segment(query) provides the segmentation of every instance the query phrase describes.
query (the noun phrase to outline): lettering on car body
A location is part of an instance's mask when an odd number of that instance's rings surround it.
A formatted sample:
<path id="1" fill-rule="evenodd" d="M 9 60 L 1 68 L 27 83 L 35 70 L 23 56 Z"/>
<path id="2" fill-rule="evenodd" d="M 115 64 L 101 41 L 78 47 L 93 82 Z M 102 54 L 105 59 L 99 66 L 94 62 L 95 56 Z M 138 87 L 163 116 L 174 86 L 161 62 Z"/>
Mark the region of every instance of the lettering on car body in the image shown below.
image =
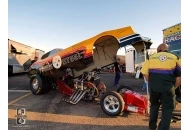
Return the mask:
<path id="1" fill-rule="evenodd" d="M 71 63 L 80 59 L 84 58 L 84 54 L 83 56 L 84 52 L 78 52 L 80 53 L 76 53 L 67 57 L 63 58 L 62 61 L 63 65 L 65 65 L 69 63 Z M 50 63 L 46 62 L 46 63 L 42 65 L 43 66 L 39 68 L 40 73 L 43 73 L 49 71 L 54 69 L 52 68 L 54 68 L 52 63 Z"/>
<path id="2" fill-rule="evenodd" d="M 84 58 L 83 52 L 79 52 L 81 53 L 77 53 L 64 58 L 62 60 L 63 65 L 65 65 L 69 63 L 71 63 L 80 59 Z"/>

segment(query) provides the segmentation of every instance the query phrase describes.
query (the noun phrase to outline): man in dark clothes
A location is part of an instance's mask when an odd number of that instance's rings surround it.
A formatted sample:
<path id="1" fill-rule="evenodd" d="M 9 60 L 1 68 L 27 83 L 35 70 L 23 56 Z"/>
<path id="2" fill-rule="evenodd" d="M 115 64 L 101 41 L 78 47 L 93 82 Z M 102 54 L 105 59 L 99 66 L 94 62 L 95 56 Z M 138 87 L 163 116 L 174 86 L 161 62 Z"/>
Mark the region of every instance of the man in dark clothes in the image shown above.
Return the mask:
<path id="1" fill-rule="evenodd" d="M 157 128 L 158 113 L 159 111 L 160 105 L 162 105 L 162 117 L 160 122 L 158 126 L 158 130 L 169 130 L 173 111 L 175 106 L 175 88 L 179 87 L 181 83 L 181 64 L 180 59 L 176 56 L 168 52 L 168 45 L 163 43 L 158 46 L 157 51 L 159 53 L 156 53 L 150 56 L 148 60 L 146 60 L 146 61 L 141 70 L 141 71 L 149 85 L 150 89 L 150 101 L 151 105 L 150 108 L 149 129 L 152 130 L 156 130 Z"/>
<path id="2" fill-rule="evenodd" d="M 116 58 L 116 62 L 114 63 L 114 67 L 115 79 L 114 86 L 119 86 L 119 83 L 118 85 L 120 78 L 120 73 L 122 72 L 120 68 L 120 63 L 119 65 L 120 59 L 118 58 Z"/>

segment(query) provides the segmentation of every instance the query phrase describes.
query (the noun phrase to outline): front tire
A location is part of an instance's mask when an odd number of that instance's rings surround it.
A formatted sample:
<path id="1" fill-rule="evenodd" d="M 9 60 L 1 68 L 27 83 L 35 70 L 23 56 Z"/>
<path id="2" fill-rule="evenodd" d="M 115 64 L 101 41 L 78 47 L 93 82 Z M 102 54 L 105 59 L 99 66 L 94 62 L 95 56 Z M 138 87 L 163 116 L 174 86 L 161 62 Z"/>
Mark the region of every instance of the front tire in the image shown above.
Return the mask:
<path id="1" fill-rule="evenodd" d="M 110 92 L 106 92 L 102 97 L 100 102 L 102 110 L 107 114 L 111 116 L 118 116 L 124 109 L 124 101 L 120 94 L 114 91 Z"/>
<path id="2" fill-rule="evenodd" d="M 30 81 L 30 87 L 31 91 L 34 95 L 38 95 L 46 93 L 48 93 L 51 89 L 50 85 L 47 84 L 47 85 L 43 83 L 43 81 L 42 77 L 38 74 L 35 74 L 31 76 Z"/>
<path id="3" fill-rule="evenodd" d="M 41 79 L 40 75 L 36 74 L 34 75 L 32 75 L 30 79 L 30 88 L 33 94 L 38 95 L 42 94 L 43 87 L 42 84 L 43 86 L 42 81 L 42 77 Z"/>

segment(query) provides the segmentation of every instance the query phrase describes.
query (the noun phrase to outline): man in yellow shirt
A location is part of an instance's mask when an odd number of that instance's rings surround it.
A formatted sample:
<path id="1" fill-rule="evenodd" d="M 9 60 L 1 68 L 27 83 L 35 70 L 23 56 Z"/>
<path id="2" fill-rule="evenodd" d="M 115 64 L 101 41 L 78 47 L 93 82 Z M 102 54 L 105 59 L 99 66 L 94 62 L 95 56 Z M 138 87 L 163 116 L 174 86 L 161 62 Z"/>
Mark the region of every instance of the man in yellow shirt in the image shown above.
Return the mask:
<path id="1" fill-rule="evenodd" d="M 151 102 L 150 110 L 149 129 L 152 130 L 156 130 L 157 126 L 158 113 L 159 111 L 160 105 L 162 105 L 162 117 L 160 122 L 158 126 L 158 130 L 169 130 L 173 111 L 175 106 L 175 88 L 177 88 L 181 83 L 181 65 L 180 61 L 178 57 L 168 52 L 168 45 L 163 43 L 159 45 L 157 49 L 157 53 L 153 54 L 149 58 L 145 63 L 142 68 L 141 71 L 147 81 L 150 88 L 150 104 Z"/>

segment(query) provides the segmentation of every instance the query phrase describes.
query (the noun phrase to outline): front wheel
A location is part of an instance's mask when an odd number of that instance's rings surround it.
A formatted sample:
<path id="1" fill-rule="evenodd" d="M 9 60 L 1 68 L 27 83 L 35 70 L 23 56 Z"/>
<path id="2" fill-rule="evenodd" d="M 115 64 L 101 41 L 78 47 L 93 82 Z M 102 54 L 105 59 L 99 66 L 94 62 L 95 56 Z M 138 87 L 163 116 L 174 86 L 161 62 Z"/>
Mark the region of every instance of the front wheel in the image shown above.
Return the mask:
<path id="1" fill-rule="evenodd" d="M 51 85 L 48 84 L 43 81 L 47 81 L 46 80 L 42 78 L 39 74 L 35 74 L 31 76 L 30 81 L 30 88 L 33 94 L 38 95 L 48 93 L 51 89 Z"/>
<path id="2" fill-rule="evenodd" d="M 118 116 L 124 109 L 124 101 L 120 94 L 114 91 L 110 92 L 106 92 L 102 97 L 100 102 L 102 110 L 107 114 L 111 116 Z"/>
<path id="3" fill-rule="evenodd" d="M 31 76 L 30 81 L 30 88 L 33 94 L 38 95 L 42 94 L 43 88 L 42 79 L 40 75 L 36 74 L 35 74 Z"/>

